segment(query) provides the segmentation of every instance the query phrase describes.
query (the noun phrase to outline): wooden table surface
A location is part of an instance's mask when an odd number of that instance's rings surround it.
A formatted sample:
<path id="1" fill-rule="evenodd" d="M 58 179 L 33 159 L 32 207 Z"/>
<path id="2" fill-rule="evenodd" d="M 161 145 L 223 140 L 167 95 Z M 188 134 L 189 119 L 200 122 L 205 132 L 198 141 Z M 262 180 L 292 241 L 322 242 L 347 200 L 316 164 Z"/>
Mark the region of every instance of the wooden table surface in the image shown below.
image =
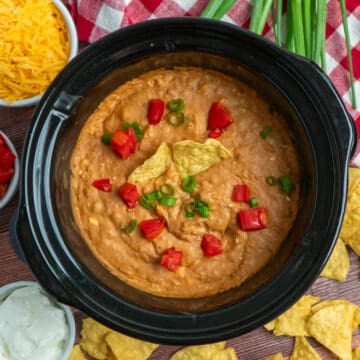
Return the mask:
<path id="1" fill-rule="evenodd" d="M 234 347 L 239 359 L 252 360 L 258 360 L 277 352 L 282 352 L 286 360 L 290 354 L 293 344 L 293 339 L 286 336 L 276 337 L 272 334 L 267 332 L 264 328 L 260 328 L 247 334 L 228 340 L 227 344 Z M 34 280 L 33 275 L 25 263 L 18 259 L 12 248 L 9 237 L 9 225 L 10 219 L 18 203 L 18 196 L 16 195 L 6 207 L 0 210 L 0 241 L 1 245 L 0 258 L 0 284 L 1 286 L 11 282 L 22 280 Z M 343 298 L 360 305 L 360 297 L 359 262 L 357 256 L 349 250 L 351 261 L 351 269 L 346 282 L 342 283 L 328 279 L 320 278 L 315 282 L 308 292 L 314 295 L 319 296 L 323 299 L 338 298 Z M 22 148 L 26 132 L 31 125 L 31 119 L 34 109 L 33 107 L 17 109 L 3 108 L 0 107 L 0 128 L 11 140 L 14 144 L 20 157 L 22 153 Z M 161 345 L 153 354 L 151 359 L 156 360 L 166 360 L 179 347 L 173 346 L 167 346 Z M 325 350 L 318 344 L 313 341 L 311 342 L 324 359 L 335 359 L 335 357 Z M 79 333 L 81 329 L 81 319 L 87 316 L 74 308 L 77 326 L 77 341 L 79 338 Z M 358 330 L 354 333 L 353 340 L 353 347 L 360 346 L 360 335 Z"/>

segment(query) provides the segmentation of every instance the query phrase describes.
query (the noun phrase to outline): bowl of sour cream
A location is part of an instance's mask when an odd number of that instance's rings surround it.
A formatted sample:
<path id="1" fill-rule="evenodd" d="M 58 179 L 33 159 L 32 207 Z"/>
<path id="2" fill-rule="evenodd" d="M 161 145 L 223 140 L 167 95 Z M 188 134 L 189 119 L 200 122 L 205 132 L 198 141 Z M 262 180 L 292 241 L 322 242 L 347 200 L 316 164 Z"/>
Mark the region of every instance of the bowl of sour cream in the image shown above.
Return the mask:
<path id="1" fill-rule="evenodd" d="M 75 323 L 73 315 L 69 307 L 58 302 L 44 291 L 37 282 L 33 282 L 22 281 L 11 283 L 0 288 L 0 359 L 9 360 L 37 360 L 41 359 L 52 360 L 67 360 L 75 340 Z"/>

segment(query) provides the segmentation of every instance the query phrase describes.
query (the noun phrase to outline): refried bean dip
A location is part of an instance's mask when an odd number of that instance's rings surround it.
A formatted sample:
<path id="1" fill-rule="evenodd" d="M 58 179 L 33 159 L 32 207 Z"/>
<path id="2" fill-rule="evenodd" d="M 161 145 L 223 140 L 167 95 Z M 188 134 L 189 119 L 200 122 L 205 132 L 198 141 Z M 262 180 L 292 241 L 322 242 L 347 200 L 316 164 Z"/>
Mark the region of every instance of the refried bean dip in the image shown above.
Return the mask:
<path id="1" fill-rule="evenodd" d="M 283 118 L 251 88 L 236 79 L 215 71 L 189 67 L 180 67 L 173 69 L 162 69 L 149 72 L 122 85 L 105 98 L 84 125 L 73 152 L 71 162 L 71 194 L 73 214 L 82 236 L 98 260 L 121 280 L 143 291 L 165 297 L 192 298 L 212 295 L 237 286 L 257 272 L 275 255 L 292 226 L 298 210 L 300 169 L 296 152 Z"/>

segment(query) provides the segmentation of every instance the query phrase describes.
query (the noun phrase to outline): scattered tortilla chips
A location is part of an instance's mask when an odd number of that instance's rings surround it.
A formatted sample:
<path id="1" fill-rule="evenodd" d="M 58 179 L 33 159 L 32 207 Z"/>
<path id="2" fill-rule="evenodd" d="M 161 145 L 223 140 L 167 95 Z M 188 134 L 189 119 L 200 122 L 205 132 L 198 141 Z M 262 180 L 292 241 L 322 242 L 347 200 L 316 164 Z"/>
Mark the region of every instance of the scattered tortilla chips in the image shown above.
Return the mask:
<path id="1" fill-rule="evenodd" d="M 162 143 L 158 148 L 156 152 L 141 165 L 134 169 L 132 173 L 129 175 L 128 180 L 130 183 L 134 183 L 143 182 L 156 178 L 164 174 L 171 164 L 172 160 L 171 151 L 169 147 L 166 143 Z"/>
<path id="2" fill-rule="evenodd" d="M 351 348 L 353 327 L 354 311 L 354 307 L 347 302 L 345 300 L 344 302 L 318 308 L 310 318 L 306 325 L 306 329 L 311 336 L 343 360 L 351 360 Z"/>
<path id="3" fill-rule="evenodd" d="M 270 356 L 265 358 L 264 360 L 283 360 L 283 358 L 282 353 L 278 353 L 274 354 Z"/>
<path id="4" fill-rule="evenodd" d="M 307 341 L 305 337 L 301 336 L 299 337 L 295 337 L 295 342 L 294 347 L 292 353 L 290 357 L 290 360 L 321 360 L 321 358 L 318 354 L 311 346 Z"/>
<path id="5" fill-rule="evenodd" d="M 192 359 L 201 360 L 236 360 L 238 359 L 234 349 L 230 347 L 224 350 L 225 345 L 225 341 L 212 344 L 204 345 L 188 346 L 181 349 L 171 356 L 170 360 L 194 360 Z"/>
<path id="6" fill-rule="evenodd" d="M 275 335 L 304 336 L 309 335 L 305 328 L 306 323 L 312 314 L 311 312 L 312 306 L 316 303 L 320 301 L 320 297 L 315 297 L 311 295 L 305 295 L 289 309 L 277 318 L 265 325 L 265 328 L 270 331 L 273 331 Z"/>
<path id="7" fill-rule="evenodd" d="M 345 244 L 340 237 L 337 241 L 332 254 L 321 274 L 321 276 L 340 281 L 345 281 L 350 269 L 350 261 L 348 253 Z"/>
<path id="8" fill-rule="evenodd" d="M 349 181 L 347 202 L 347 206 L 343 224 L 341 229 L 340 236 L 341 239 L 352 248 L 357 255 L 360 256 L 360 168 L 349 168 Z"/>
<path id="9" fill-rule="evenodd" d="M 90 318 L 85 318 L 83 322 L 81 333 L 81 338 L 80 345 L 83 350 L 91 356 L 96 359 L 103 360 L 107 359 L 108 349 L 107 345 L 105 342 L 105 336 L 112 330 Z"/>
<path id="10" fill-rule="evenodd" d="M 205 170 L 218 163 L 223 159 L 231 158 L 232 154 L 219 141 L 210 138 L 203 143 L 190 140 L 179 141 L 179 142 L 173 144 L 173 157 L 175 165 L 180 176 L 183 179 L 188 176 L 195 175 Z"/>
<path id="11" fill-rule="evenodd" d="M 112 331 L 106 335 L 105 340 L 114 356 L 114 359 L 123 360 L 145 360 L 149 358 L 152 353 L 159 345 L 129 337 L 118 332 Z"/>
<path id="12" fill-rule="evenodd" d="M 359 347 L 355 349 L 354 349 L 352 353 L 352 360 L 360 360 L 360 347 Z"/>
<path id="13" fill-rule="evenodd" d="M 68 358 L 68 360 L 86 360 L 82 352 L 79 344 L 75 344 L 77 345 L 74 345 L 72 350 Z"/>

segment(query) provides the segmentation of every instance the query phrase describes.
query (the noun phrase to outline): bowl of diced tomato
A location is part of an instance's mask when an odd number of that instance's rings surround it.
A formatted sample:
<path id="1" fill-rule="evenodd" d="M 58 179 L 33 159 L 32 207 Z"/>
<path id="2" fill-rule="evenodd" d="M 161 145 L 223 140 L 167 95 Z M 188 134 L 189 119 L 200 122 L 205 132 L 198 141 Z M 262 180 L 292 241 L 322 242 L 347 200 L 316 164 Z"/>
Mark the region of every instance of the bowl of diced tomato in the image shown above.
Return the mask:
<path id="1" fill-rule="evenodd" d="M 14 146 L 6 135 L 0 130 L 0 209 L 6 206 L 16 192 L 19 180 L 19 161 L 18 156 L 16 150 Z"/>

